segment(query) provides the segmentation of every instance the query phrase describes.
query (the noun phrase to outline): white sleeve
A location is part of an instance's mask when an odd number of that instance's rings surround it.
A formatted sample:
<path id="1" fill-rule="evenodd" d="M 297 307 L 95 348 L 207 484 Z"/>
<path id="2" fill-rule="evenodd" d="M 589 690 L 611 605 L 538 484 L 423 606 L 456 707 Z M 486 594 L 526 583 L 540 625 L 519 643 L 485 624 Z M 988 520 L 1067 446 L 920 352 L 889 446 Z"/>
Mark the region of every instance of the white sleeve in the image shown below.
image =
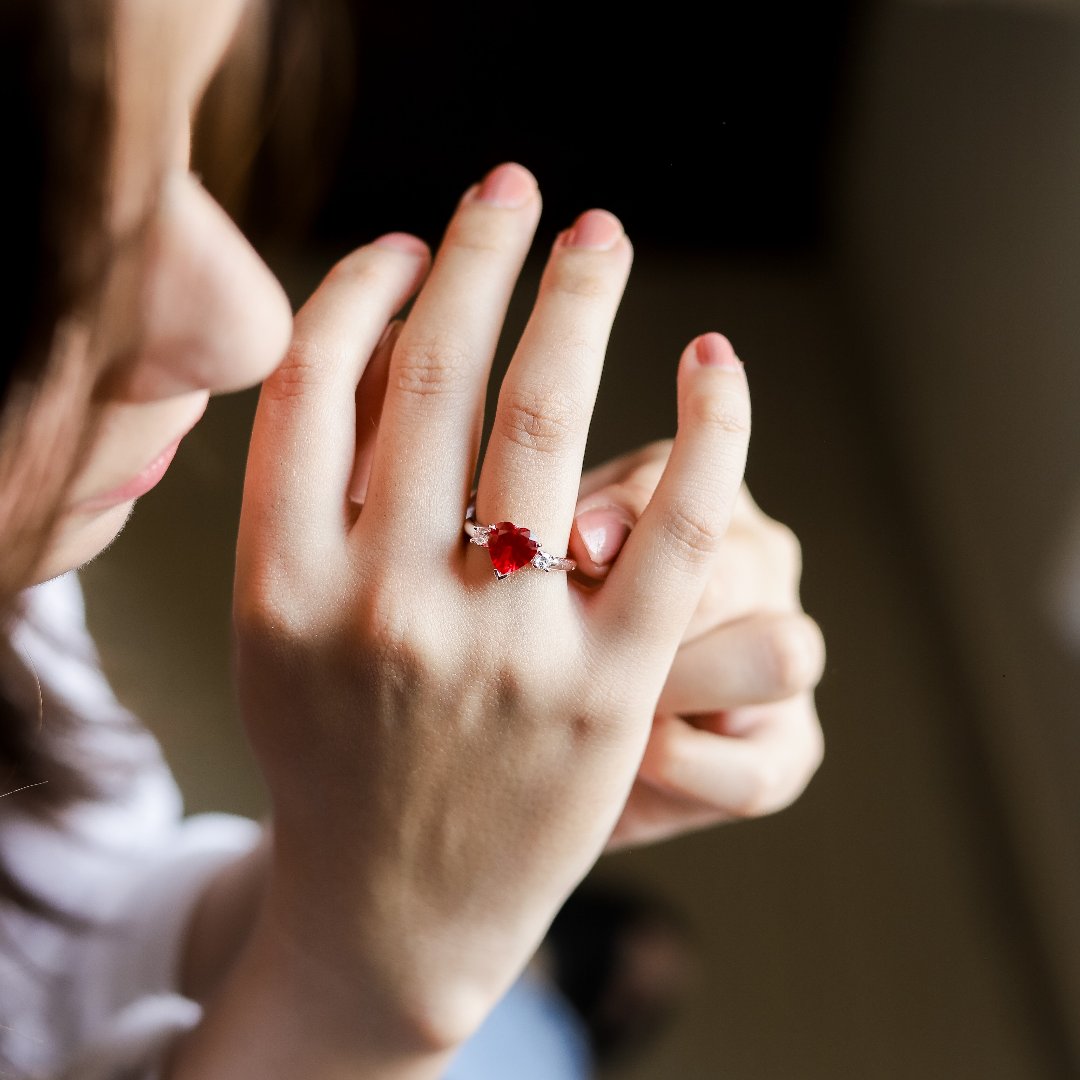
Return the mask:
<path id="1" fill-rule="evenodd" d="M 137 1068 L 139 1078 L 152 1076 L 162 1055 L 177 1036 L 198 1024 L 202 1012 L 195 1003 L 179 995 L 181 953 L 186 926 L 205 887 L 218 870 L 254 849 L 262 832 L 259 825 L 247 819 L 223 814 L 205 814 L 185 819 L 165 851 L 146 861 L 117 892 L 108 917 L 110 931 L 88 938 L 72 988 L 72 1006 L 79 1014 L 77 1025 L 85 1037 L 61 1074 L 65 1080 L 115 1080 Z"/>
<path id="2" fill-rule="evenodd" d="M 0 939 L 19 947 L 0 955 L 0 1047 L 5 1065 L 15 1067 L 20 1075 L 78 1080 L 125 1080 L 152 1075 L 167 1045 L 202 1018 L 198 1005 L 178 995 L 186 927 L 207 884 L 223 867 L 249 854 L 258 844 L 263 831 L 255 821 L 227 814 L 202 814 L 175 823 L 153 851 L 121 852 L 83 845 L 68 834 L 35 822 L 7 820 L 0 832 L 9 862 L 20 864 L 21 878 L 33 886 L 48 882 L 54 887 L 35 890 L 94 924 L 86 931 L 75 931 L 13 911 L 0 912 Z"/>
<path id="3" fill-rule="evenodd" d="M 161 1063 L 174 1040 L 197 1025 L 201 1018 L 201 1006 L 176 994 L 148 996 L 140 999 L 116 1015 L 97 1037 L 93 1039 L 61 1073 L 57 1074 L 57 1080 L 153 1080 L 158 1080 Z"/>
<path id="4" fill-rule="evenodd" d="M 3 907 L 0 912 L 0 1068 L 35 1078 L 124 1080 L 151 1075 L 162 1054 L 178 1034 L 200 1022 L 199 1006 L 179 995 L 181 956 L 186 926 L 205 887 L 221 868 L 254 850 L 263 832 L 257 822 L 230 814 L 205 814 L 184 818 L 181 795 L 154 739 L 113 697 L 84 624 L 81 591 L 74 573 L 25 593 L 27 616 L 12 636 L 53 698 L 76 712 L 83 722 L 76 753 L 84 747 L 87 761 L 117 764 L 127 782 L 113 799 L 73 806 L 51 823 L 19 811 L 16 799 L 5 799 L 0 811 L 0 854 L 17 879 L 38 896 L 91 923 L 93 928 L 80 932 Z"/>

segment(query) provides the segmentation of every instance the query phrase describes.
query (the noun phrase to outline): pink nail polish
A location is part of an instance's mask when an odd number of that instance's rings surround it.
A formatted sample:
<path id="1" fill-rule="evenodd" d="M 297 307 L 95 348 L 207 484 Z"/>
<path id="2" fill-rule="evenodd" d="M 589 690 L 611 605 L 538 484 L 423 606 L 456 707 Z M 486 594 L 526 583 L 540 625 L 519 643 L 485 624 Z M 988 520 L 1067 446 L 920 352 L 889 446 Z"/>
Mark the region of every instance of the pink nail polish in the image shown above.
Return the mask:
<path id="1" fill-rule="evenodd" d="M 509 209 L 516 209 L 524 206 L 535 193 L 536 183 L 531 174 L 521 166 L 514 163 L 507 163 L 496 167 L 486 177 L 482 183 L 476 196 L 478 200 L 494 206 Z"/>
<path id="2" fill-rule="evenodd" d="M 564 240 L 565 246 L 598 250 L 611 250 L 623 234 L 622 225 L 614 215 L 606 211 L 594 209 L 584 212 L 576 221 Z"/>
<path id="3" fill-rule="evenodd" d="M 711 366 L 734 370 L 743 370 L 743 363 L 736 355 L 730 342 L 724 335 L 714 332 L 699 336 L 694 343 L 695 354 L 700 364 L 704 366 Z"/>
<path id="4" fill-rule="evenodd" d="M 597 508 L 583 511 L 577 516 L 575 523 L 579 534 L 589 556 L 596 565 L 602 566 L 612 561 L 625 542 L 630 532 L 631 526 L 624 518 L 622 512 L 615 508 Z"/>
<path id="5" fill-rule="evenodd" d="M 427 255 L 427 246 L 418 238 L 407 233 L 393 232 L 385 235 L 373 241 L 373 245 L 413 255 Z"/>

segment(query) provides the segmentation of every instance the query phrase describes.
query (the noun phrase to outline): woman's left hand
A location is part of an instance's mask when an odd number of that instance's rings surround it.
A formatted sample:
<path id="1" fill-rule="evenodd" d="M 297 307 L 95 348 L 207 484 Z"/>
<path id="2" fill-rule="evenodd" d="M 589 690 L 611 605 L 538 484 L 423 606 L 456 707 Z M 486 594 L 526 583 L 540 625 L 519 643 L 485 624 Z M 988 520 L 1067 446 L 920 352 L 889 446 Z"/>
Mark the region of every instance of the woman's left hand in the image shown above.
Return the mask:
<path id="1" fill-rule="evenodd" d="M 768 814 L 787 806 L 802 792 L 822 760 L 823 741 L 813 695 L 824 666 L 824 644 L 818 625 L 802 611 L 799 596 L 801 557 L 798 541 L 790 530 L 761 512 L 744 485 L 710 580 L 675 658 L 659 700 L 648 746 L 632 791 L 608 848 L 648 842 L 724 821 Z M 669 455 L 671 443 L 664 440 L 614 460 L 583 475 L 570 550 L 585 578 L 602 580 L 650 498 Z"/>

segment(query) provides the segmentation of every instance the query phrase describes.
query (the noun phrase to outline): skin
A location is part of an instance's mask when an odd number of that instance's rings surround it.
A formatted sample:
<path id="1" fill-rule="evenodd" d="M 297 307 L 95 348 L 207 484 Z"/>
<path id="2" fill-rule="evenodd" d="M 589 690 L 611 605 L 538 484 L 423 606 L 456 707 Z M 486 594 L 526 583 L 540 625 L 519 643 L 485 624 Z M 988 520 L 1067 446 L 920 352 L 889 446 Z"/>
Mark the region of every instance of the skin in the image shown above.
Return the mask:
<path id="1" fill-rule="evenodd" d="M 121 235 L 146 207 L 162 159 L 169 165 L 149 229 L 152 257 L 145 287 L 146 332 L 131 367 L 110 385 L 102 434 L 74 488 L 42 578 L 83 563 L 111 542 L 131 511 L 131 499 L 103 503 L 199 418 L 209 396 L 266 380 L 253 433 L 238 552 L 235 612 L 239 701 L 274 810 L 261 848 L 211 881 L 188 930 L 181 988 L 209 1004 L 202 1025 L 177 1047 L 169 1077 L 436 1075 L 528 960 L 560 904 L 604 849 L 778 809 L 799 795 L 821 758 L 821 736 L 811 694 L 824 662 L 820 634 L 798 605 L 798 546 L 740 487 L 750 422 L 746 378 L 729 342 L 714 333 L 691 341 L 678 364 L 679 434 L 581 476 L 581 460 L 607 339 L 633 255 L 619 222 L 600 210 L 584 214 L 553 248 L 535 309 L 504 382 L 476 498 L 479 521 L 521 521 L 581 565 L 574 577 L 525 570 L 497 584 L 485 553 L 464 543 L 460 529 L 477 455 L 488 370 L 507 303 L 540 217 L 540 194 L 526 170 L 506 165 L 465 194 L 434 262 L 420 240 L 395 234 L 357 250 L 335 267 L 292 324 L 283 291 L 227 218 L 187 172 L 188 116 L 240 17 L 239 1 L 154 2 L 122 7 L 120 139 L 115 227 Z M 174 90 L 174 127 L 165 133 L 140 129 L 138 103 L 149 46 L 167 33 L 175 63 L 156 72 Z M 386 335 L 397 310 L 416 294 L 409 320 Z M 401 559 L 400 536 L 408 535 L 415 562 Z"/>
<path id="2" fill-rule="evenodd" d="M 121 530 L 133 508 L 133 499 L 112 499 L 109 494 L 134 477 L 198 422 L 211 395 L 255 385 L 274 369 L 287 349 L 292 313 L 282 288 L 236 227 L 189 171 L 190 116 L 206 83 L 220 61 L 243 6 L 240 0 L 197 0 L 181 5 L 162 0 L 142 4 L 131 0 L 120 7 L 118 148 L 112 230 L 120 240 L 153 208 L 146 226 L 150 257 L 142 289 L 143 331 L 138 353 L 123 377 L 108 383 L 101 434 L 66 500 L 57 538 L 39 568 L 42 581 L 88 560 L 105 548 Z M 167 130 L 147 132 L 139 89 L 162 80 L 171 89 Z M 171 33 L 169 49 L 162 49 L 159 38 Z"/>

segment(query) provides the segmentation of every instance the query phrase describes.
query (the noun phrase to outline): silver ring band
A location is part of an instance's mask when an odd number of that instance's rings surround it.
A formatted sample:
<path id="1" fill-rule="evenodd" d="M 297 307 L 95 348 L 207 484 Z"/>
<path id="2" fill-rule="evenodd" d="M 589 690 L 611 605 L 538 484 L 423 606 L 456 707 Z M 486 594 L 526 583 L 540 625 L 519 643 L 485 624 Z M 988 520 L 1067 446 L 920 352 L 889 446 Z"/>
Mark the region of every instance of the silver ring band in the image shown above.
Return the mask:
<path id="1" fill-rule="evenodd" d="M 576 568 L 576 560 L 555 556 L 544 550 L 539 539 L 528 530 L 507 521 L 498 522 L 490 525 L 480 524 L 475 519 L 475 504 L 470 503 L 464 524 L 464 530 L 471 544 L 488 549 L 496 578 L 501 579 L 528 565 L 545 572 L 557 571 L 568 572 Z"/>

